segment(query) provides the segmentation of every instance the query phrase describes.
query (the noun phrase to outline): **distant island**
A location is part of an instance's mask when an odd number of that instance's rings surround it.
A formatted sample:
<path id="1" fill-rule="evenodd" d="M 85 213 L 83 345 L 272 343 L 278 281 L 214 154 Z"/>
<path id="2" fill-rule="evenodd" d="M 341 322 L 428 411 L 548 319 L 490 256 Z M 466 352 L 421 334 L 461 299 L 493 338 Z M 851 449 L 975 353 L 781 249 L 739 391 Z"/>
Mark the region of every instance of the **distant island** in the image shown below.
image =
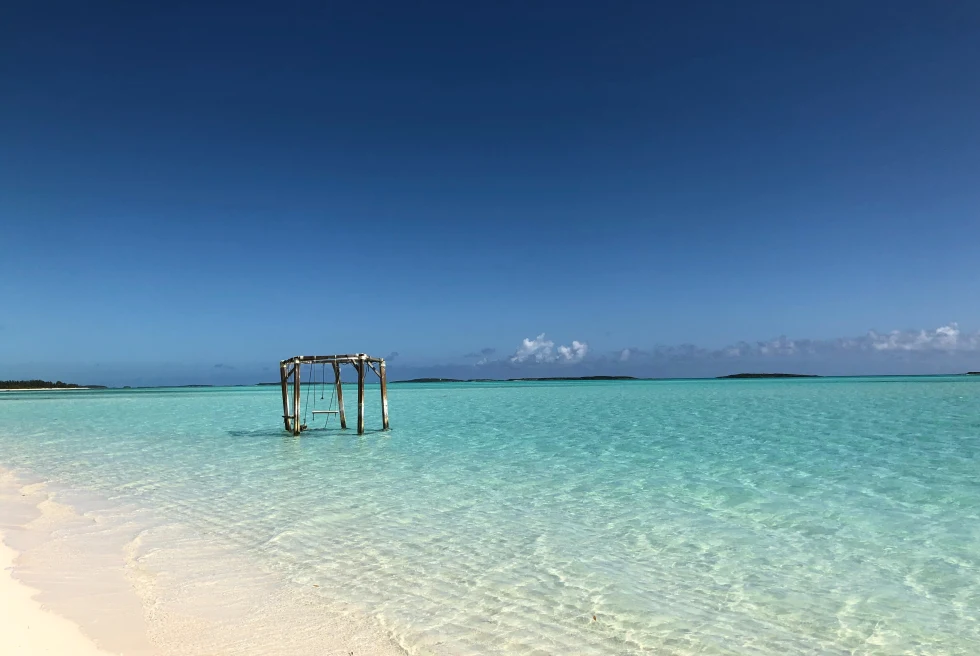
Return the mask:
<path id="1" fill-rule="evenodd" d="M 639 380 L 638 378 L 630 376 L 584 376 L 582 377 L 551 377 L 529 378 L 493 379 L 463 379 L 441 378 L 421 378 L 398 381 L 393 381 L 393 383 L 459 383 L 482 382 L 530 382 L 553 381 L 592 381 L 615 380 Z"/>
<path id="2" fill-rule="evenodd" d="M 8 380 L 0 381 L 0 389 L 7 390 L 30 390 L 73 389 L 106 389 L 106 386 L 88 385 L 80 385 L 58 381 L 54 382 L 35 379 L 33 380 Z"/>
<path id="3" fill-rule="evenodd" d="M 473 382 L 473 381 L 468 380 L 445 378 L 418 378 L 399 381 L 392 381 L 392 383 L 450 383 Z"/>
<path id="4" fill-rule="evenodd" d="M 968 375 L 980 376 L 980 371 L 976 372 L 967 372 L 967 376 Z"/>
<path id="5" fill-rule="evenodd" d="M 815 375 L 780 373 L 739 373 L 735 374 L 717 377 L 717 379 L 764 379 L 787 378 L 818 378 L 821 376 Z"/>
<path id="6" fill-rule="evenodd" d="M 541 381 L 597 381 L 640 380 L 632 376 L 606 376 L 598 375 L 596 376 L 570 377 L 549 377 L 527 378 L 520 378 L 508 379 L 508 382 Z"/>

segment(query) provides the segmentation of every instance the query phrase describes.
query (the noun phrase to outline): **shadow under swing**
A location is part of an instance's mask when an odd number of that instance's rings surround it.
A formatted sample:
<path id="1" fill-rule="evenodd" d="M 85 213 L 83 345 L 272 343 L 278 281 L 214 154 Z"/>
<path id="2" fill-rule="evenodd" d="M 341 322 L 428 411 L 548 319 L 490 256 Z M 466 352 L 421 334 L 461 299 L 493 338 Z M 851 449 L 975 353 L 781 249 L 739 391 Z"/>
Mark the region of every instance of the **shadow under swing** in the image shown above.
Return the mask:
<path id="1" fill-rule="evenodd" d="M 324 428 L 328 426 L 331 416 L 338 416 L 341 430 L 347 428 L 340 368 L 345 365 L 353 366 L 357 373 L 358 406 L 357 427 L 358 434 L 364 434 L 364 387 L 366 371 L 369 367 L 379 378 L 382 407 L 382 421 L 384 431 L 389 429 L 386 370 L 385 359 L 372 357 L 362 353 L 356 354 L 309 356 L 298 356 L 280 361 L 284 429 L 296 436 L 309 428 L 306 420 L 310 411 L 314 422 L 320 415 L 326 418 Z M 316 389 L 318 383 L 316 374 L 317 364 L 319 368 L 320 401 L 324 401 L 327 385 L 331 387 L 330 402 L 318 408 Z M 307 368 L 307 397 L 304 403 L 301 399 L 303 366 Z M 327 382 L 329 364 L 332 381 Z M 312 390 L 312 407 L 309 401 Z"/>

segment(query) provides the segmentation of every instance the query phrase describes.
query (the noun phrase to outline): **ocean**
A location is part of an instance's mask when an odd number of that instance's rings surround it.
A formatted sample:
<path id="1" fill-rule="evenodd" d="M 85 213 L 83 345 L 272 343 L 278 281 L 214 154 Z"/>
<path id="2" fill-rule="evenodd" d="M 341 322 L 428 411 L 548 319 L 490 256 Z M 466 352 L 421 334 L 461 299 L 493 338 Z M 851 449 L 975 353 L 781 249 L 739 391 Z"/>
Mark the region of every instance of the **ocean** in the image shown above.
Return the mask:
<path id="1" fill-rule="evenodd" d="M 412 654 L 980 654 L 980 377 L 851 378 L 847 379 L 390 384 L 391 431 L 381 432 L 378 387 L 367 388 L 367 434 L 360 436 L 320 416 L 300 438 L 284 433 L 279 387 L 0 393 L 0 465 L 25 481 L 44 482 L 57 502 L 75 508 L 75 522 L 51 525 L 60 538 L 116 546 L 125 579 L 138 590 L 152 640 L 182 635 L 184 653 L 272 653 L 276 645 L 311 645 L 320 631 L 344 631 L 369 649 L 373 639 Z M 235 643 L 244 625 L 272 634 L 269 645 Z M 353 389 L 346 393 L 349 426 L 356 424 Z"/>

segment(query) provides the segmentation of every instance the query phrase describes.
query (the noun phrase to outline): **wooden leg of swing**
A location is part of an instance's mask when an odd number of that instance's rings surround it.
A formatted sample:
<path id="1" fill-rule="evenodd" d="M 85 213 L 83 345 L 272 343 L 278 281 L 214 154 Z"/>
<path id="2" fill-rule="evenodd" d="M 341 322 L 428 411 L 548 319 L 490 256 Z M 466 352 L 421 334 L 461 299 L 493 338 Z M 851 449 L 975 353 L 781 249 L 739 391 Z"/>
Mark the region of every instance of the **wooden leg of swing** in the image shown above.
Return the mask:
<path id="1" fill-rule="evenodd" d="M 387 389 L 386 368 L 384 360 L 380 361 L 380 386 L 382 405 L 382 414 L 383 430 L 389 430 L 390 426 L 389 422 Z"/>
<path id="2" fill-rule="evenodd" d="M 364 421 L 364 402 L 365 362 L 363 358 L 358 360 L 357 366 L 358 376 L 358 424 L 357 431 L 359 435 L 364 433 L 365 428 Z"/>
<path id="3" fill-rule="evenodd" d="M 335 378 L 336 394 L 338 406 L 340 425 L 342 429 L 346 429 L 347 427 L 345 411 L 344 406 L 342 385 L 341 381 L 340 366 L 337 362 L 333 362 L 333 366 Z"/>
<path id="4" fill-rule="evenodd" d="M 281 381 L 283 412 L 283 418 L 286 432 L 291 430 L 289 414 L 288 391 L 288 379 L 286 365 L 281 363 L 280 367 Z"/>
<path id="5" fill-rule="evenodd" d="M 300 361 L 296 359 L 294 370 L 294 401 L 293 410 L 294 414 L 293 419 L 293 436 L 299 436 L 301 432 L 300 415 L 300 401 L 301 395 L 300 390 L 301 370 Z"/>

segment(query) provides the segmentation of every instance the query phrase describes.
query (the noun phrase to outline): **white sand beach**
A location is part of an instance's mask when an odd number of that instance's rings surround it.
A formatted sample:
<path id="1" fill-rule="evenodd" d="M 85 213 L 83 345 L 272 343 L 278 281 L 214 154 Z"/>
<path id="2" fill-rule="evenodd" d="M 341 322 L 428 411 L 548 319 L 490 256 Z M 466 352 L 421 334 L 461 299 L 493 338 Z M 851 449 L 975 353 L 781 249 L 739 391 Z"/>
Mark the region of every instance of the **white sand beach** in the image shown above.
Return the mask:
<path id="1" fill-rule="evenodd" d="M 215 542 L 154 520 L 152 530 L 136 517 L 147 514 L 147 509 L 107 505 L 70 490 L 54 490 L 47 483 L 28 481 L 0 467 L 0 653 L 4 656 L 62 655 L 81 656 L 206 656 L 245 654 L 393 656 L 404 653 L 379 626 L 352 610 L 332 603 L 315 582 L 299 587 L 285 583 L 281 578 Z"/>
<path id="2" fill-rule="evenodd" d="M 66 619 L 47 610 L 36 599 L 37 591 L 13 579 L 12 572 L 17 552 L 0 542 L 0 567 L 4 571 L 0 575 L 0 653 L 11 656 L 55 655 L 92 656 L 106 656 L 110 653 L 100 649 L 92 640 L 85 636 L 77 625 Z"/>

